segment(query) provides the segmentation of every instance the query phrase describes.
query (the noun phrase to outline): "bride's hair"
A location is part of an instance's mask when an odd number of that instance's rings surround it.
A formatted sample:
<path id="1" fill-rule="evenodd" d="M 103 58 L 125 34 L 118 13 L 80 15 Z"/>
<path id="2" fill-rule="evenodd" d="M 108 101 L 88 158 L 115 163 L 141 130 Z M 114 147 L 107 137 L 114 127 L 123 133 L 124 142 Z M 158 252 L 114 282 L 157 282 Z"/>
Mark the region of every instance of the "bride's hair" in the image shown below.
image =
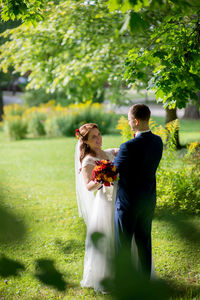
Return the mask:
<path id="1" fill-rule="evenodd" d="M 80 161 L 82 164 L 82 161 L 86 155 L 91 154 L 93 156 L 97 155 L 96 154 L 89 146 L 86 142 L 88 139 L 89 134 L 92 129 L 97 128 L 98 130 L 98 128 L 97 124 L 93 123 L 88 123 L 83 125 L 79 128 L 79 132 L 80 150 Z"/>

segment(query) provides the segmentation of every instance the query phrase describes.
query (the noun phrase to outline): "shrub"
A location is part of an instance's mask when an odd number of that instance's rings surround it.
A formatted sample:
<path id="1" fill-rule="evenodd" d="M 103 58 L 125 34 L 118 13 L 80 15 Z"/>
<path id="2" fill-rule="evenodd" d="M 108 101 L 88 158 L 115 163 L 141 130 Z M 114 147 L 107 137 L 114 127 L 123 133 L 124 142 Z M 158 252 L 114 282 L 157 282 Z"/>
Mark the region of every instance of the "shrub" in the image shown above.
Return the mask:
<path id="1" fill-rule="evenodd" d="M 114 117 L 114 114 L 110 113 L 104 111 L 104 106 L 101 104 L 95 103 L 93 104 L 89 101 L 83 104 L 78 104 L 69 106 L 69 110 L 71 114 L 71 118 L 70 118 L 69 122 L 71 122 L 71 135 L 74 135 L 74 130 L 79 127 L 85 123 L 96 123 L 98 126 L 102 134 L 104 134 L 108 133 L 113 124 Z"/>
<path id="2" fill-rule="evenodd" d="M 26 106 L 25 106 L 18 104 L 13 104 L 9 105 L 5 105 L 4 108 L 4 115 L 7 116 L 22 116 L 26 109 Z"/>
<path id="3" fill-rule="evenodd" d="M 28 131 L 31 135 L 35 137 L 42 136 L 46 134 L 45 129 L 44 123 L 46 119 L 46 116 L 47 115 L 36 112 L 30 116 L 30 118 L 28 122 Z"/>
<path id="4" fill-rule="evenodd" d="M 67 107 L 63 107 L 59 104 L 55 105 L 55 101 L 53 100 L 44 104 L 40 104 L 37 108 L 36 106 L 27 108 L 24 106 L 20 108 L 16 107 L 12 108 L 12 105 L 6 112 L 5 119 L 10 115 L 16 114 L 22 118 L 27 120 L 28 126 L 28 131 L 32 137 L 42 136 L 46 134 L 49 136 L 74 136 L 75 130 L 85 123 L 97 123 L 102 134 L 108 133 L 116 119 L 114 114 L 105 112 L 104 107 L 102 104 L 88 102 L 79 104 L 74 104 Z"/>
<path id="5" fill-rule="evenodd" d="M 4 122 L 4 129 L 10 139 L 18 140 L 23 139 L 26 137 L 27 131 L 27 123 L 21 117 L 16 115 L 17 116 L 8 116 Z"/>
<path id="6" fill-rule="evenodd" d="M 157 175 L 157 193 L 158 199 L 157 206 L 163 208 L 171 208 L 190 212 L 198 214 L 200 211 L 200 170 L 194 166 L 178 168 L 179 169 L 174 169 L 160 168 Z"/>
<path id="7" fill-rule="evenodd" d="M 126 119 L 123 115 L 119 120 L 117 125 L 116 128 L 118 130 L 119 130 L 123 138 L 123 140 L 124 142 L 132 138 L 133 138 L 133 133 L 130 128 L 127 118 Z"/>
<path id="8" fill-rule="evenodd" d="M 45 121 L 44 125 L 46 134 L 48 137 L 52 137 L 59 136 L 59 134 L 57 130 L 57 126 L 55 121 L 55 117 L 51 117 L 53 118 L 47 118 Z"/>
<path id="9" fill-rule="evenodd" d="M 112 126 L 113 120 L 113 114 L 109 113 L 105 113 L 102 105 L 96 104 L 92 104 L 89 102 L 82 104 L 73 104 L 66 108 L 61 108 L 63 107 L 56 106 L 56 111 L 51 118 L 47 119 L 45 123 L 45 128 L 47 135 L 52 136 L 74 136 L 75 130 L 85 123 L 97 123 L 100 130 L 102 134 L 106 134 Z"/>

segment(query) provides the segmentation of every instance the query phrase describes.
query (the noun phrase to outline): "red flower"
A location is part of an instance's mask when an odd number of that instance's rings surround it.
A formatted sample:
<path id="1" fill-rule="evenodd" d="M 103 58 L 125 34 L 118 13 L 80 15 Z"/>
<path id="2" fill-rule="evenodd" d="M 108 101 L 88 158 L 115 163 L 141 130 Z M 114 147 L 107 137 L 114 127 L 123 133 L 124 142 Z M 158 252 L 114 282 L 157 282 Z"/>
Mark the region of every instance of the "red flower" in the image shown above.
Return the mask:
<path id="1" fill-rule="evenodd" d="M 76 129 L 75 131 L 75 135 L 78 140 L 80 136 L 80 132 L 79 129 Z"/>
<path id="2" fill-rule="evenodd" d="M 112 184 L 113 186 L 113 181 L 117 180 L 117 173 L 116 168 L 112 162 L 108 160 L 98 160 L 94 162 L 96 163 L 96 165 L 93 170 L 93 180 L 100 183 L 104 184 L 105 186 L 109 186 Z"/>

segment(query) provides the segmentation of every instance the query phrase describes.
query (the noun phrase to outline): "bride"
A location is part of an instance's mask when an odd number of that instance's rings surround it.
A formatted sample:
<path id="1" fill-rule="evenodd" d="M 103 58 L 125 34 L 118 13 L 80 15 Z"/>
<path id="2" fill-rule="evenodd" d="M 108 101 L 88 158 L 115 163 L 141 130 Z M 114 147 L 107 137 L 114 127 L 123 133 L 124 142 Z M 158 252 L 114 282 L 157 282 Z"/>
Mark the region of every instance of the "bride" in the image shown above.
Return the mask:
<path id="1" fill-rule="evenodd" d="M 96 291 L 104 291 L 103 287 L 101 283 L 104 278 L 112 278 L 111 267 L 110 263 L 114 254 L 114 211 L 116 195 L 116 191 L 117 183 L 113 186 L 107 187 L 103 186 L 99 183 L 93 181 L 93 168 L 96 166 L 95 161 L 104 159 L 113 161 L 118 152 L 118 148 L 103 150 L 101 149 L 102 143 L 102 137 L 97 125 L 93 123 L 87 123 L 76 130 L 76 135 L 78 138 L 78 142 L 76 146 L 75 157 L 76 187 L 76 192 L 79 212 L 79 216 L 83 217 L 87 227 L 87 232 L 85 244 L 85 253 L 83 278 L 81 282 L 81 287 L 92 287 Z M 132 246 L 132 255 L 136 267 L 139 262 L 138 259 L 137 248 L 133 237 Z M 94 232 L 101 233 L 103 236 L 98 240 L 97 245 L 93 243 L 91 237 Z M 156 276 L 154 265 L 153 264 L 151 277 L 155 280 Z"/>
<path id="2" fill-rule="evenodd" d="M 116 185 L 108 187 L 103 186 L 99 183 L 93 181 L 92 177 L 95 160 L 108 160 L 113 161 L 119 149 L 114 149 L 102 150 L 102 137 L 97 125 L 93 123 L 87 123 L 76 130 L 76 135 L 79 139 L 76 148 L 75 158 L 76 180 L 76 189 L 79 212 L 79 215 L 83 217 L 87 227 L 87 233 L 85 245 L 85 253 L 83 278 L 81 282 L 81 287 L 92 287 L 96 291 L 103 291 L 103 287 L 100 282 L 105 278 L 111 276 L 109 263 L 114 253 L 114 209 L 116 194 Z M 91 239 L 91 236 L 95 231 L 103 234 L 97 242 L 97 248 Z"/>

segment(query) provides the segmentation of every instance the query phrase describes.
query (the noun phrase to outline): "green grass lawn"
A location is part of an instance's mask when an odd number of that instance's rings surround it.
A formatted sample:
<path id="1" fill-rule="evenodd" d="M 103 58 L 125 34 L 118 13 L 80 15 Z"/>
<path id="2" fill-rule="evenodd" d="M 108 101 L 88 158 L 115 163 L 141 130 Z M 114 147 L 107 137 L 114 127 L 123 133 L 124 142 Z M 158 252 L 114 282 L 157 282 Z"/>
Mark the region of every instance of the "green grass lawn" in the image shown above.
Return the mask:
<path id="1" fill-rule="evenodd" d="M 25 227 L 25 233 L 20 241 L 1 243 L 0 248 L 0 299 L 111 299 L 111 296 L 96 293 L 91 289 L 81 289 L 80 282 L 82 277 L 84 253 L 85 227 L 84 222 L 78 216 L 75 192 L 74 167 L 74 150 L 76 142 L 75 138 L 34 139 L 9 142 L 4 136 L 3 132 L 0 132 L 0 144 L 1 148 L 0 165 L 0 185 L 1 189 L 0 218 L 6 210 L 9 220 L 0 221 L 0 242 L 11 228 L 14 237 L 22 235 Z M 153 223 L 153 254 L 155 267 L 159 276 L 164 279 L 176 282 L 177 294 L 173 299 L 200 299 L 197 289 L 200 279 L 199 275 L 200 271 L 199 264 L 200 253 L 196 242 L 181 237 L 180 233 L 174 224 L 167 221 L 161 214 L 157 213 Z M 103 148 L 118 147 L 122 141 L 120 135 L 113 135 L 103 137 L 104 143 Z M 200 226 L 199 217 L 188 216 L 187 221 L 193 223 L 196 227 Z M 54 282 L 57 278 L 58 289 L 55 288 L 55 282 L 50 286 L 44 283 L 47 277 Z M 183 137 L 187 140 L 186 129 Z"/>

